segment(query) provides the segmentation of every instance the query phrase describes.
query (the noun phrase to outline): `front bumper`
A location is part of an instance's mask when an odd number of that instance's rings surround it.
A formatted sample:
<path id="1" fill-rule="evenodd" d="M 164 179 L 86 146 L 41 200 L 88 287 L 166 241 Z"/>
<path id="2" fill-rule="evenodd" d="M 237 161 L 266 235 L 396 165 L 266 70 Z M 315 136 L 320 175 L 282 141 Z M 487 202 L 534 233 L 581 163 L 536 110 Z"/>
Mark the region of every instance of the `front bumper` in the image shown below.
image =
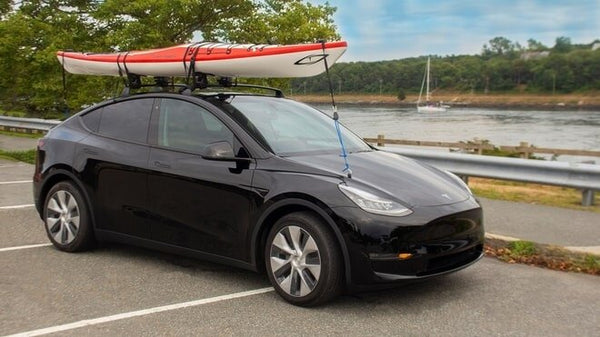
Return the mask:
<path id="1" fill-rule="evenodd" d="M 483 216 L 482 209 L 473 198 L 456 204 L 414 209 L 414 213 L 406 217 L 390 217 L 373 215 L 356 208 L 336 209 L 342 228 L 350 262 L 350 282 L 354 285 L 379 284 L 405 280 L 422 279 L 458 271 L 474 263 L 482 257 L 484 239 Z M 399 258 L 399 254 L 403 254 L 404 258 Z"/>

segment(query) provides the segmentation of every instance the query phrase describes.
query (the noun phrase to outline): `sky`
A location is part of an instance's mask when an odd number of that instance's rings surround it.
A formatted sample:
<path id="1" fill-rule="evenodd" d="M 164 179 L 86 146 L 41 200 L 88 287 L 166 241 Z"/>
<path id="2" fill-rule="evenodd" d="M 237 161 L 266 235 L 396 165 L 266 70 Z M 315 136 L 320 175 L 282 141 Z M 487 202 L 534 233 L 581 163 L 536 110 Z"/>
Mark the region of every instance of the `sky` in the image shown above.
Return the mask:
<path id="1" fill-rule="evenodd" d="M 549 47 L 553 46 L 557 37 L 562 36 L 569 37 L 574 44 L 586 44 L 600 38 L 600 0 L 410 0 L 327 0 L 329 4 L 338 8 L 334 20 L 342 39 L 348 41 L 348 49 L 339 62 L 388 60 L 427 55 L 460 55 L 481 53 L 483 45 L 495 37 L 501 36 L 525 46 L 531 37 Z M 308 0 L 314 4 L 324 4 L 326 0 Z"/>

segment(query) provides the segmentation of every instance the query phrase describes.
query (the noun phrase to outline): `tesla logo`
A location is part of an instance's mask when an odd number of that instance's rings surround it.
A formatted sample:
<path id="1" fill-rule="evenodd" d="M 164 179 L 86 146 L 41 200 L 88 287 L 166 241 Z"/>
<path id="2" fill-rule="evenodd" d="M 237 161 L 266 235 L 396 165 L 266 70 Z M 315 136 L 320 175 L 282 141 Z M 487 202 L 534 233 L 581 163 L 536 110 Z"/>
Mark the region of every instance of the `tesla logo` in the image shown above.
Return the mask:
<path id="1" fill-rule="evenodd" d="M 449 195 L 444 193 L 445 194 L 441 194 L 441 196 L 449 200 L 451 200 L 451 197 Z"/>

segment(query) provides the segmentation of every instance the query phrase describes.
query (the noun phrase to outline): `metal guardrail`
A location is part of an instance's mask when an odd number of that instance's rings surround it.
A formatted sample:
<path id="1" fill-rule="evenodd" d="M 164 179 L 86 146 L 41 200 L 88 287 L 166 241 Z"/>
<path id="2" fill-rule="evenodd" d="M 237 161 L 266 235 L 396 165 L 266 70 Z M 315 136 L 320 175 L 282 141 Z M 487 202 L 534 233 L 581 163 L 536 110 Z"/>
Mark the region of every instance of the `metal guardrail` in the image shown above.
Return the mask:
<path id="1" fill-rule="evenodd" d="M 422 161 L 438 168 L 450 171 L 464 178 L 472 177 L 478 177 L 527 182 L 576 188 L 582 190 L 582 205 L 589 206 L 593 204 L 594 196 L 594 191 L 600 191 L 600 165 L 567 163 L 567 162 L 533 160 L 514 158 L 483 156 L 468 154 L 386 147 L 380 149 L 382 150 L 399 154 Z"/>
<path id="2" fill-rule="evenodd" d="M 497 150 L 519 154 L 521 158 L 527 158 L 532 154 L 551 154 L 556 156 L 561 155 L 600 157 L 600 151 L 588 150 L 545 148 L 537 147 L 526 142 L 521 142 L 516 146 L 496 145 L 489 143 L 489 141 L 476 138 L 468 141 L 454 142 L 429 141 L 388 139 L 382 134 L 378 134 L 377 138 L 364 138 L 365 142 L 375 143 L 379 146 L 385 146 L 385 144 L 418 146 L 441 147 L 458 149 L 483 154 L 483 151 L 490 151 Z"/>
<path id="3" fill-rule="evenodd" d="M 62 122 L 57 120 L 47 120 L 35 118 L 20 118 L 16 117 L 0 116 L 0 128 L 9 131 L 13 130 L 18 131 L 22 130 L 29 131 L 35 130 L 36 131 L 47 131 Z"/>

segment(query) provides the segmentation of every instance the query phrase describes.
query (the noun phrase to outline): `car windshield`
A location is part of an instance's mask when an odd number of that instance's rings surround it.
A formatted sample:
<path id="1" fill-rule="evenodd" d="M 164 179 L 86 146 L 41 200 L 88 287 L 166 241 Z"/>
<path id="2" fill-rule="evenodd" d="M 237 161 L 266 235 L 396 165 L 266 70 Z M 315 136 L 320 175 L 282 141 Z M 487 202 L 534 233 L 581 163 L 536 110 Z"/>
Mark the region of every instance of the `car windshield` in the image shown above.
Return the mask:
<path id="1" fill-rule="evenodd" d="M 291 100 L 271 97 L 235 95 L 224 100 L 212 101 L 221 107 L 256 139 L 268 147 L 276 154 L 282 156 L 290 156 L 323 153 L 339 153 L 341 148 L 333 119 L 322 112 L 307 105 Z M 340 124 L 344 144 L 347 152 L 351 153 L 355 152 L 370 151 L 370 147 L 360 138 Z"/>

